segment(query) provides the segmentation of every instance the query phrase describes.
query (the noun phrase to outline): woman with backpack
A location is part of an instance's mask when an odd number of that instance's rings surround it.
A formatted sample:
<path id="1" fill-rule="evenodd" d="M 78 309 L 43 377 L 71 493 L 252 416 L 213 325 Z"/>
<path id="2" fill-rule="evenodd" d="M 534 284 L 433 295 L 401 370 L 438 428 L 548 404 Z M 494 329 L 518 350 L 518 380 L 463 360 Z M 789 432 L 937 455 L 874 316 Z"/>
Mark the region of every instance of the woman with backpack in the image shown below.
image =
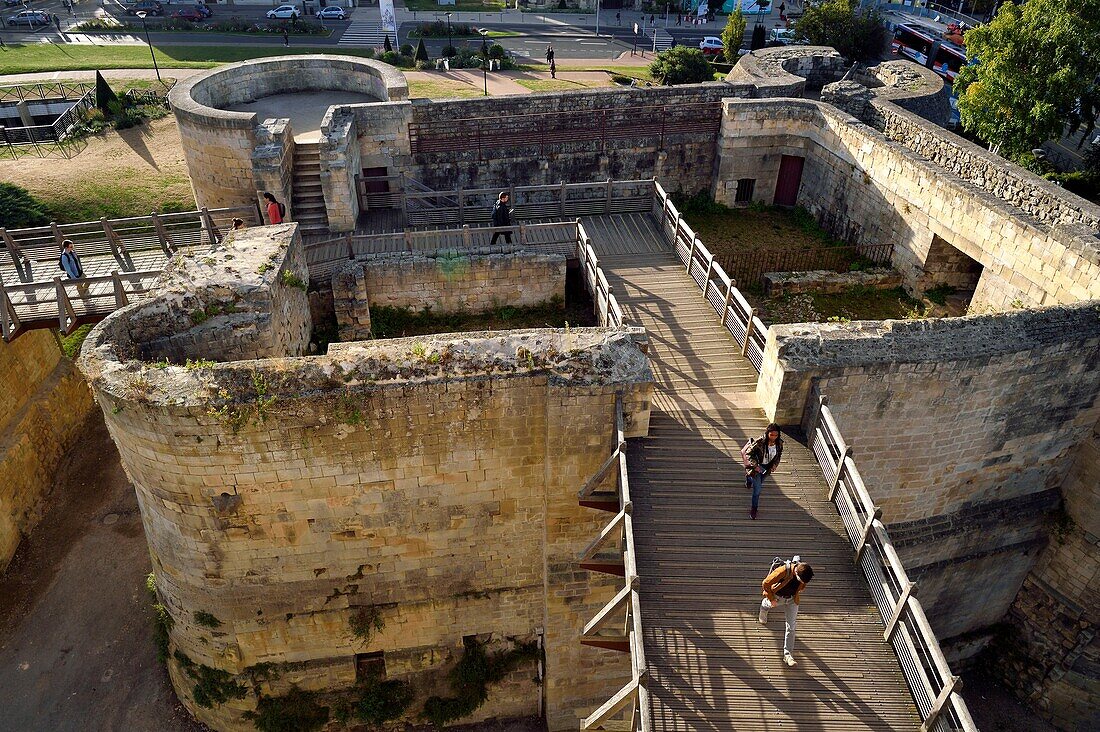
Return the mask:
<path id="1" fill-rule="evenodd" d="M 783 650 L 783 659 L 788 668 L 797 665 L 793 655 L 797 618 L 801 594 L 814 575 L 812 567 L 803 561 L 796 555 L 792 560 L 784 562 L 777 557 L 773 562 L 772 570 L 762 582 L 763 599 L 759 611 L 759 623 L 766 625 L 769 612 L 772 608 L 783 607 L 785 618 L 785 628 Z"/>
<path id="2" fill-rule="evenodd" d="M 262 197 L 267 201 L 266 206 L 266 210 L 270 225 L 278 224 L 282 223 L 285 216 L 285 205 L 277 201 L 273 194 L 269 192 L 265 192 Z"/>
<path id="3" fill-rule="evenodd" d="M 752 491 L 750 518 L 756 520 L 758 513 L 758 505 L 764 477 L 772 472 L 780 463 L 783 450 L 783 442 L 778 424 L 773 423 L 768 425 L 764 434 L 761 438 L 749 440 L 741 450 L 741 454 L 746 473 L 745 486 Z"/>

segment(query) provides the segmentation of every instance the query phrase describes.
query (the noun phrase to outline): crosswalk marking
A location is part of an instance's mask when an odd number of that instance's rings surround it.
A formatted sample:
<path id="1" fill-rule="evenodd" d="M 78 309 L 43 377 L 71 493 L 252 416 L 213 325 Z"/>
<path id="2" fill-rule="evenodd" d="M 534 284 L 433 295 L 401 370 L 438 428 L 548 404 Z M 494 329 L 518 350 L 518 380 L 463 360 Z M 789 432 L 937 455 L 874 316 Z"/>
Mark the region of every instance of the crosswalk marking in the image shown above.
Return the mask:
<path id="1" fill-rule="evenodd" d="M 382 46 L 387 35 L 380 20 L 376 18 L 370 19 L 353 19 L 350 25 L 343 33 L 338 41 L 337 45 L 351 46 L 374 47 Z M 397 37 L 390 37 L 391 44 L 397 47 Z"/>

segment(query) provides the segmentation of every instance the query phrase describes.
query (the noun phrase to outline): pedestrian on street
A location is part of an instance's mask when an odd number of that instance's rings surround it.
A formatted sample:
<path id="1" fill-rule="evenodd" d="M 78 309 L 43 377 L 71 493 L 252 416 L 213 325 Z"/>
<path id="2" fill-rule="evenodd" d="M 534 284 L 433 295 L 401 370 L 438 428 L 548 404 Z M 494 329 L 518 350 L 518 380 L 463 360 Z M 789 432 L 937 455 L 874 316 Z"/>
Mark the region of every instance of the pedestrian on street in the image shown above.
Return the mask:
<path id="1" fill-rule="evenodd" d="M 650 27 L 653 27 L 655 23 L 655 17 L 652 13 L 649 19 L 649 23 Z"/>
<path id="2" fill-rule="evenodd" d="M 289 32 L 287 27 L 284 27 L 282 33 L 283 37 L 284 47 L 289 47 Z"/>
<path id="3" fill-rule="evenodd" d="M 548 44 L 545 56 L 547 64 L 553 64 L 555 56 L 552 44 Z"/>
<path id="4" fill-rule="evenodd" d="M 277 201 L 274 195 L 269 192 L 264 192 L 263 197 L 267 202 L 265 206 L 269 221 L 272 225 L 282 223 L 285 216 L 285 205 Z"/>
<path id="5" fill-rule="evenodd" d="M 74 15 L 74 5 L 72 1 L 73 0 L 67 0 L 66 5 L 68 11 L 70 15 Z"/>
<path id="6" fill-rule="evenodd" d="M 491 222 L 493 227 L 508 227 L 512 225 L 511 215 L 513 211 L 509 206 L 510 200 L 510 195 L 507 191 L 503 191 L 498 195 L 498 199 L 495 205 L 492 213 Z M 491 237 L 490 246 L 495 245 L 498 238 L 503 235 L 507 244 L 512 244 L 511 232 L 507 231 L 495 231 Z"/>
<path id="7" fill-rule="evenodd" d="M 555 62 L 551 61 L 550 66 L 550 74 L 552 79 L 556 79 L 556 66 Z"/>
<path id="8" fill-rule="evenodd" d="M 55 25 L 59 34 L 62 32 L 60 19 L 58 15 L 53 14 L 52 18 Z"/>
<path id="9" fill-rule="evenodd" d="M 681 13 L 679 13 L 678 12 L 676 25 L 681 27 L 682 23 L 682 19 L 683 17 Z"/>
<path id="10" fill-rule="evenodd" d="M 616 16 L 616 23 L 617 25 L 621 25 L 621 13 L 617 11 Z"/>
<path id="11" fill-rule="evenodd" d="M 746 473 L 745 484 L 752 492 L 750 518 L 756 520 L 758 513 L 758 506 L 764 477 L 774 471 L 781 461 L 783 449 L 783 442 L 778 424 L 773 423 L 768 425 L 764 435 L 760 438 L 749 440 L 741 450 L 742 459 Z"/>
<path id="12" fill-rule="evenodd" d="M 62 251 L 59 261 L 59 266 L 67 275 L 68 279 L 77 280 L 82 279 L 84 274 L 80 260 L 78 256 L 75 252 L 73 242 L 67 239 L 62 242 Z"/>
<path id="13" fill-rule="evenodd" d="M 779 606 L 783 607 L 785 618 L 785 626 L 783 650 L 783 659 L 788 668 L 797 665 L 793 655 L 793 650 L 796 634 L 796 627 L 801 593 L 814 575 L 812 567 L 807 563 L 798 561 L 797 555 L 794 560 L 781 563 L 769 573 L 762 583 L 762 593 L 764 597 L 759 610 L 759 622 L 766 626 L 769 610 Z"/>

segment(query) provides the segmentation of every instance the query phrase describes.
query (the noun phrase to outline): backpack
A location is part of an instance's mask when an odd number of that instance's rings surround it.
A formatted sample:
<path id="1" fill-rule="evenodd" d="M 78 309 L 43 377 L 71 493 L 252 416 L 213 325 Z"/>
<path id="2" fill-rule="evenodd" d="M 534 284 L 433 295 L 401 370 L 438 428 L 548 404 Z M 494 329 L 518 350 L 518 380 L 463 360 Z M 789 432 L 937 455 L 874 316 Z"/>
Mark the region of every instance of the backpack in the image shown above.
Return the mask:
<path id="1" fill-rule="evenodd" d="M 280 214 L 280 217 L 285 217 L 286 213 L 286 208 L 284 203 L 280 202 L 278 202 L 278 206 Z"/>
<path id="2" fill-rule="evenodd" d="M 789 575 L 793 576 L 794 567 L 801 561 L 801 557 L 799 555 L 795 555 L 791 560 L 785 560 L 778 556 L 774 557 L 771 563 L 768 573 L 769 575 L 781 566 L 785 566 L 788 574 Z"/>
<path id="3" fill-rule="evenodd" d="M 59 260 L 58 261 L 60 270 L 65 271 L 65 269 L 63 261 L 63 256 L 59 256 Z"/>

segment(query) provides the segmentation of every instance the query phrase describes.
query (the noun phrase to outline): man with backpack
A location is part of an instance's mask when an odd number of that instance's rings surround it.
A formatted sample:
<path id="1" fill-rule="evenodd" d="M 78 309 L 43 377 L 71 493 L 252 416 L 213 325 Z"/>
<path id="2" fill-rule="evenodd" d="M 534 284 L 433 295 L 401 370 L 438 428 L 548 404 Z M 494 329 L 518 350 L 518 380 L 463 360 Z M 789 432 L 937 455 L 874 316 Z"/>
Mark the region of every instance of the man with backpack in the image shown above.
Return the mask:
<path id="1" fill-rule="evenodd" d="M 801 593 L 814 575 L 813 569 L 796 555 L 789 562 L 777 557 L 773 560 L 771 570 L 762 583 L 762 593 L 764 597 L 759 610 L 759 622 L 766 626 L 769 610 L 782 605 L 785 615 L 785 627 L 783 651 L 783 660 L 789 668 L 797 665 L 793 655 L 793 646 L 795 641 L 797 617 Z"/>
<path id="2" fill-rule="evenodd" d="M 70 280 L 78 280 L 83 278 L 84 274 L 80 260 L 75 252 L 72 240 L 65 239 L 62 245 L 63 249 L 59 259 L 59 268 L 65 272 Z"/>
<path id="3" fill-rule="evenodd" d="M 504 191 L 499 194 L 497 202 L 494 207 L 492 214 L 491 221 L 493 227 L 508 227 L 512 225 L 511 216 L 512 210 L 509 206 L 510 196 L 508 192 Z M 503 235 L 507 244 L 512 244 L 511 232 L 507 231 L 495 231 L 491 237 L 490 246 L 495 245 L 498 238 Z"/>

